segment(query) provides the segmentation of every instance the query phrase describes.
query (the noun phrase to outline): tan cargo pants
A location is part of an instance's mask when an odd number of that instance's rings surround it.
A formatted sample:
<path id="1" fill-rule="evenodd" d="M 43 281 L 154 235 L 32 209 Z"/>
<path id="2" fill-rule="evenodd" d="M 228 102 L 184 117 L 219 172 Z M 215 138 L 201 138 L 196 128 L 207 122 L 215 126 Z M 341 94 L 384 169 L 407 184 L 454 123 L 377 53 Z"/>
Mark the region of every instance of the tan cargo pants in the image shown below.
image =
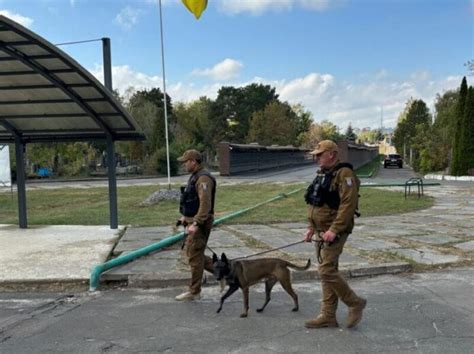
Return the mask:
<path id="1" fill-rule="evenodd" d="M 324 247 L 321 251 L 322 262 L 319 266 L 318 270 L 321 278 L 322 290 L 321 308 L 320 312 L 329 317 L 335 317 L 339 298 L 348 306 L 351 306 L 357 303 L 360 299 L 349 286 L 344 278 L 340 274 L 338 270 L 339 258 L 342 253 L 344 245 L 346 242 L 349 234 L 341 234 L 338 241 Z"/>
<path id="2" fill-rule="evenodd" d="M 189 287 L 192 294 L 198 294 L 201 290 L 201 285 L 204 269 L 213 274 L 213 266 L 212 259 L 208 256 L 205 255 L 205 250 L 213 224 L 213 218 L 209 218 L 203 225 L 199 227 L 197 232 L 192 236 L 187 236 L 185 246 L 186 254 L 191 271 L 191 279 Z"/>

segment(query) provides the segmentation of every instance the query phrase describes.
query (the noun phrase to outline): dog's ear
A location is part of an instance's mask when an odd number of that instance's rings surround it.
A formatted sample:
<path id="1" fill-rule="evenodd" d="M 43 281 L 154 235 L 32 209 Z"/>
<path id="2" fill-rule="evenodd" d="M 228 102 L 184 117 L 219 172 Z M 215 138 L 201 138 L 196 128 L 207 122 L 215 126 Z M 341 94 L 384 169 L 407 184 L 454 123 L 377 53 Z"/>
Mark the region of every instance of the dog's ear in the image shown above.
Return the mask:
<path id="1" fill-rule="evenodd" d="M 222 252 L 221 259 L 223 262 L 228 263 L 228 260 L 224 252 L 223 254 Z"/>
<path id="2" fill-rule="evenodd" d="M 214 263 L 218 261 L 218 258 L 216 254 L 214 252 L 212 258 L 213 263 Z"/>

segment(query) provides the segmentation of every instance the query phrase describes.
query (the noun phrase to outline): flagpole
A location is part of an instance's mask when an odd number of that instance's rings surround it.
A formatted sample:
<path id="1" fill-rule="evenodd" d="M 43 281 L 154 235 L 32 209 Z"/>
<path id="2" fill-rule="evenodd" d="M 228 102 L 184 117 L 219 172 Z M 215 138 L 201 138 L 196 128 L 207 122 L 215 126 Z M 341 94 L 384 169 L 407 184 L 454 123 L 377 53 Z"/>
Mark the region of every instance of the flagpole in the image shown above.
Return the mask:
<path id="1" fill-rule="evenodd" d="M 163 33 L 162 8 L 162 4 L 161 0 L 159 0 L 159 7 L 160 23 L 161 45 L 162 66 L 163 88 L 163 97 L 164 107 L 165 129 L 166 148 L 167 162 L 167 169 L 168 185 L 168 189 L 171 189 L 170 170 L 169 142 L 168 133 L 168 125 L 167 104 L 166 85 L 165 70 L 164 47 Z"/>

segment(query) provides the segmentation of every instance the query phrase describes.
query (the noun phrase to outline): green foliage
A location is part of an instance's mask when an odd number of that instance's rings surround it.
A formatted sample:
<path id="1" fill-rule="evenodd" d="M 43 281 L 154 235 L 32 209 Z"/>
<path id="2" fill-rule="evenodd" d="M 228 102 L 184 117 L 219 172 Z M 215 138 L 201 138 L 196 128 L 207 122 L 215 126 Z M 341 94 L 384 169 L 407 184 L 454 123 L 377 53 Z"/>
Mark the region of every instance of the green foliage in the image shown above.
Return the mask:
<path id="1" fill-rule="evenodd" d="M 384 137 L 380 129 L 364 129 L 358 134 L 357 139 L 359 143 L 364 143 L 375 144 L 384 139 Z"/>
<path id="2" fill-rule="evenodd" d="M 213 104 L 211 100 L 205 97 L 202 97 L 188 104 L 178 103 L 175 108 L 175 113 L 177 124 L 175 131 L 176 142 L 178 147 L 177 151 L 182 152 L 189 148 L 197 149 L 210 159 L 216 154 L 216 146 L 221 140 L 224 134 L 223 126 L 214 123 L 212 114 Z"/>
<path id="3" fill-rule="evenodd" d="M 453 148 L 453 152 L 451 168 L 451 174 L 455 176 L 459 176 L 465 174 L 467 171 L 466 166 L 465 168 L 462 154 L 464 149 L 462 141 L 464 117 L 465 108 L 468 91 L 468 89 L 466 77 L 463 77 L 459 92 L 459 95 L 456 107 L 456 114 L 454 126 L 453 142 L 452 144 Z"/>
<path id="4" fill-rule="evenodd" d="M 439 135 L 439 131 L 433 126 L 417 125 L 417 132 L 412 142 L 412 146 L 415 151 L 417 151 L 412 162 L 412 167 L 417 171 L 424 173 L 432 171 L 440 171 L 447 167 L 449 148 L 448 146 L 440 143 L 441 139 Z"/>
<path id="5" fill-rule="evenodd" d="M 144 146 L 145 154 L 152 154 L 166 144 L 166 139 L 163 95 L 159 88 L 154 88 L 150 90 L 137 91 L 131 96 L 127 106 L 130 113 L 135 119 L 145 135 L 146 139 Z M 173 127 L 176 123 L 173 114 L 173 108 L 171 100 L 167 94 L 167 105 L 168 127 Z M 169 142 L 173 140 L 172 130 L 168 129 L 168 134 Z"/>
<path id="6" fill-rule="evenodd" d="M 424 135 L 431 125 L 431 116 L 425 102 L 421 100 L 412 100 L 412 99 L 407 102 L 404 112 L 400 116 L 399 121 L 395 130 L 393 139 L 397 151 L 404 151 L 404 146 L 407 150 L 412 149 L 413 153 L 413 161 L 410 162 L 415 170 L 419 170 L 420 166 L 420 152 L 422 147 L 426 143 Z"/>
<path id="7" fill-rule="evenodd" d="M 297 115 L 293 111 L 289 105 L 285 103 L 281 103 L 277 101 L 273 101 L 267 105 L 263 111 L 255 112 L 251 118 L 249 132 L 247 140 L 249 142 L 257 142 L 262 145 L 270 145 L 274 144 L 281 145 L 289 145 L 296 144 L 298 133 Z"/>
<path id="8" fill-rule="evenodd" d="M 221 127 L 225 126 L 223 139 L 237 143 L 244 143 L 248 134 L 250 119 L 253 113 L 263 110 L 267 104 L 274 100 L 278 99 L 275 88 L 268 85 L 258 84 L 254 83 L 241 88 L 229 87 L 223 87 L 218 91 L 218 95 L 214 103 L 213 112 L 215 123 Z"/>
<path id="9" fill-rule="evenodd" d="M 463 174 L 474 175 L 474 87 L 470 86 L 468 90 L 463 118 L 463 132 L 461 141 L 462 149 L 462 160 Z"/>
<path id="10" fill-rule="evenodd" d="M 435 129 L 439 132 L 442 139 L 443 144 L 447 144 L 451 147 L 455 128 L 456 116 L 456 105 L 459 98 L 459 90 L 451 90 L 445 92 L 441 97 L 438 93 L 435 103 L 436 117 L 434 124 Z"/>
<path id="11" fill-rule="evenodd" d="M 98 161 L 97 152 L 90 144 L 83 142 L 78 142 L 74 143 L 40 143 L 27 145 L 26 156 L 28 162 L 33 166 L 50 168 L 53 172 L 55 176 L 68 176 L 87 175 L 89 171 L 89 166 L 95 166 Z"/>
<path id="12" fill-rule="evenodd" d="M 310 149 L 314 148 L 317 144 L 319 142 L 323 140 L 330 140 L 337 141 L 342 139 L 343 137 L 339 132 L 339 128 L 331 122 L 327 120 L 324 120 L 319 123 L 313 123 L 310 127 L 308 132 L 304 135 L 303 142 L 303 146 Z"/>
<path id="13" fill-rule="evenodd" d="M 294 146 L 301 146 L 303 143 L 305 135 L 309 130 L 313 121 L 313 117 L 311 112 L 305 109 L 302 104 L 299 103 L 291 106 L 293 111 L 296 115 L 297 128 L 297 140 Z"/>
<path id="14" fill-rule="evenodd" d="M 156 151 L 152 156 L 152 160 L 156 161 L 156 173 L 163 175 L 167 175 L 167 158 L 166 149 L 165 147 Z M 177 160 L 178 156 L 175 152 L 170 149 L 169 153 L 170 165 L 170 172 L 171 176 L 177 175 L 179 164 Z"/>
<path id="15" fill-rule="evenodd" d="M 355 141 L 357 138 L 357 136 L 353 130 L 351 123 L 349 123 L 349 124 L 346 131 L 344 136 L 346 140 L 353 141 Z"/>

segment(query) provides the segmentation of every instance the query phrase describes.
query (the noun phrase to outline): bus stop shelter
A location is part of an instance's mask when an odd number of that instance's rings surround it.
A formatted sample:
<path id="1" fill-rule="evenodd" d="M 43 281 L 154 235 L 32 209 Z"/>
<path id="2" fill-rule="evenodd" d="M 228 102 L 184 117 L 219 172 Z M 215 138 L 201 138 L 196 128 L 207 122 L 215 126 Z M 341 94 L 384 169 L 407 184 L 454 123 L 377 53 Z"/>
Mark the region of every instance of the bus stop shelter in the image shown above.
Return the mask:
<path id="1" fill-rule="evenodd" d="M 20 228 L 27 228 L 27 220 L 24 155 L 26 143 L 53 142 L 100 141 L 107 142 L 107 160 L 109 188 L 110 227 L 116 229 L 118 225 L 115 151 L 114 142 L 121 140 L 143 140 L 144 136 L 134 120 L 115 98 L 112 93 L 84 68 L 68 55 L 43 38 L 8 18 L 0 14 L 0 144 L 9 143 L 15 145 L 15 153 L 17 164 L 17 181 L 19 224 Z M 106 77 L 105 82 L 111 82 L 111 78 Z"/>

